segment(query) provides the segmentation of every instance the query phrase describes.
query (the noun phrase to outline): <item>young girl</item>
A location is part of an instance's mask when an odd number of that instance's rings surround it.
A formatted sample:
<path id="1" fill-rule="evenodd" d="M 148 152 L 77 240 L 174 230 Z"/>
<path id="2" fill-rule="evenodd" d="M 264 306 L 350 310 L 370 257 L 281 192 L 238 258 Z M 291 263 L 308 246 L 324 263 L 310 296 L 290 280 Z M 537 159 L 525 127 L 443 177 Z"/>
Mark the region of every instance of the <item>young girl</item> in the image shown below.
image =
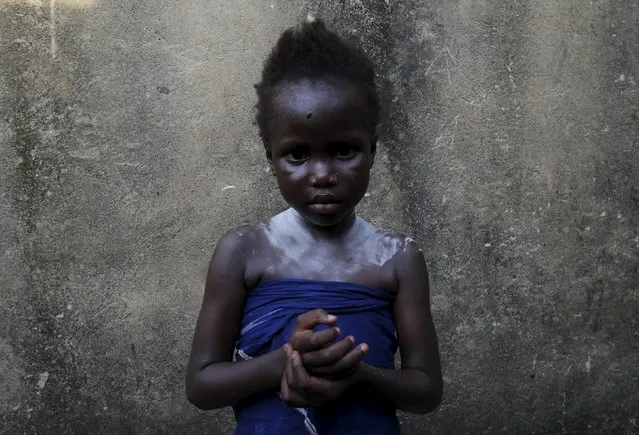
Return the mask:
<path id="1" fill-rule="evenodd" d="M 314 19 L 283 33 L 266 62 L 257 91 L 258 124 L 269 164 L 289 209 L 271 218 L 267 223 L 239 227 L 224 236 L 215 249 L 208 273 L 204 298 L 195 333 L 186 384 L 188 400 L 203 410 L 233 405 L 237 423 L 236 434 L 400 434 L 395 409 L 419 413 L 431 412 L 441 401 L 442 385 L 438 349 L 430 310 L 428 277 L 423 255 L 411 239 L 379 229 L 357 216 L 354 209 L 365 194 L 376 151 L 379 104 L 372 63 L 367 56 Z M 401 355 L 401 370 L 395 369 L 394 362 L 398 344 Z"/>

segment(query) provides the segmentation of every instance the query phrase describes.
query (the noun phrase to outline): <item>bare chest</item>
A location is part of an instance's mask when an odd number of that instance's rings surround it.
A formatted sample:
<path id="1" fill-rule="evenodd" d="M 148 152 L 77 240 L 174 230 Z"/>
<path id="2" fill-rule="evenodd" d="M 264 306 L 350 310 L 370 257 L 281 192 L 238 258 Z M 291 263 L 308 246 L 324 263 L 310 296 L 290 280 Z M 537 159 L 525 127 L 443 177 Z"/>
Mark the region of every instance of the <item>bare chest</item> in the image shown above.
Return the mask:
<path id="1" fill-rule="evenodd" d="M 268 280 L 289 278 L 352 282 L 390 292 L 396 292 L 397 288 L 392 258 L 398 248 L 387 240 L 372 237 L 360 240 L 352 240 L 342 243 L 321 241 L 291 236 L 283 233 L 273 237 L 266 237 L 252 253 L 247 262 L 247 281 L 257 283 Z"/>

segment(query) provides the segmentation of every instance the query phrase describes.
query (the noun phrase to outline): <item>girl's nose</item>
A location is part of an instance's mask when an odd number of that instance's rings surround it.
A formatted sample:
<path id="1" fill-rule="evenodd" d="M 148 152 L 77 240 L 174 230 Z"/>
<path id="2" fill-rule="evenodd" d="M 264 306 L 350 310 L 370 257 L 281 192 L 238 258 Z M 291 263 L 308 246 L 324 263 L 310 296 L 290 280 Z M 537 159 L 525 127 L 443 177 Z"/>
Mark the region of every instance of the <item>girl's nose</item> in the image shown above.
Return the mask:
<path id="1" fill-rule="evenodd" d="M 312 186 L 331 186 L 337 184 L 337 172 L 330 163 L 322 160 L 318 160 L 311 165 L 309 180 Z"/>

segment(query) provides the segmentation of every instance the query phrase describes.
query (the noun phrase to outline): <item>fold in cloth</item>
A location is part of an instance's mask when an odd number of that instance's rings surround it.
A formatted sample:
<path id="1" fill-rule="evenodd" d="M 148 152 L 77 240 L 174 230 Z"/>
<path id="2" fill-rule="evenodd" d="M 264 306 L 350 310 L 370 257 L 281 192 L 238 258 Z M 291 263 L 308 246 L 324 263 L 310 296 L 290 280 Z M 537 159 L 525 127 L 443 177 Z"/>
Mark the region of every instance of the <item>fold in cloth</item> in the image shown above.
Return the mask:
<path id="1" fill-rule="evenodd" d="M 366 342 L 370 348 L 363 362 L 377 367 L 392 369 L 397 345 L 393 312 L 394 295 L 354 283 L 297 279 L 278 279 L 263 282 L 249 292 L 245 302 L 239 337 L 236 347 L 236 356 L 238 360 L 253 358 L 283 346 L 289 339 L 295 325 L 297 316 L 313 309 L 322 308 L 338 317 L 337 324 L 344 335 L 353 335 L 358 343 Z M 399 434 L 399 426 L 392 403 L 376 390 L 362 386 L 354 386 L 336 401 L 320 408 L 291 408 L 283 404 L 277 392 L 270 392 L 245 400 L 233 407 L 237 423 L 236 435 L 268 434 L 299 434 L 336 435 L 356 433 L 379 434 Z M 317 330 L 327 327 L 322 325 Z"/>

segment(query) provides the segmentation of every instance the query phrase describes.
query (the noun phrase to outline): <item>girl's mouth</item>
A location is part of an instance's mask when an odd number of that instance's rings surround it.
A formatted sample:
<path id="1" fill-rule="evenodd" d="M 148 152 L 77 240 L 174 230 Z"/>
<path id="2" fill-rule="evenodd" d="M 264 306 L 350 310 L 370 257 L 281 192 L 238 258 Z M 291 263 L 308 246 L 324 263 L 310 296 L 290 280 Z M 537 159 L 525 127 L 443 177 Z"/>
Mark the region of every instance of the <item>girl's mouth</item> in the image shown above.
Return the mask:
<path id="1" fill-rule="evenodd" d="M 331 194 L 319 194 L 314 196 L 310 202 L 310 204 L 330 204 L 339 203 L 341 202 L 338 198 Z"/>
<path id="2" fill-rule="evenodd" d="M 334 195 L 327 193 L 315 195 L 309 203 L 309 208 L 315 213 L 323 215 L 330 215 L 336 213 L 338 210 L 342 201 Z"/>
<path id="3" fill-rule="evenodd" d="M 316 202 L 309 204 L 309 207 L 314 213 L 322 215 L 329 215 L 333 214 L 337 212 L 340 206 L 340 202 L 336 202 L 322 203 Z"/>

